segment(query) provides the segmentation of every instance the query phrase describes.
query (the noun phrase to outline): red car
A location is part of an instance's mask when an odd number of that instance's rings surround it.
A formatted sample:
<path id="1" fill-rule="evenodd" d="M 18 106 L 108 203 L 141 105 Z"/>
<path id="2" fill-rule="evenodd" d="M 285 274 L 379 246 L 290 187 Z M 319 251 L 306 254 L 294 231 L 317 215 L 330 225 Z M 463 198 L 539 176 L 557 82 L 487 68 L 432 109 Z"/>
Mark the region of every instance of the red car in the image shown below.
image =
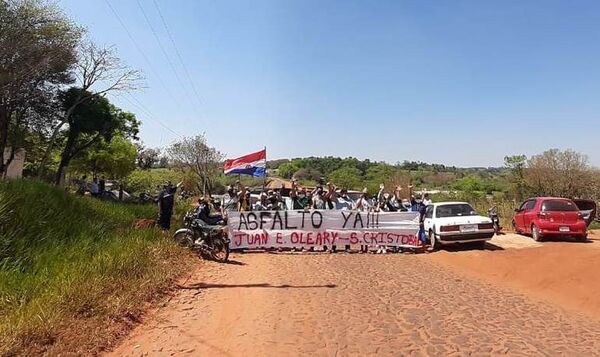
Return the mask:
<path id="1" fill-rule="evenodd" d="M 571 199 L 548 197 L 529 198 L 517 209 L 512 223 L 516 232 L 520 234 L 531 234 L 536 241 L 542 241 L 544 237 L 553 236 L 572 236 L 581 241 L 587 240 L 587 225 L 582 214 L 576 204 Z"/>

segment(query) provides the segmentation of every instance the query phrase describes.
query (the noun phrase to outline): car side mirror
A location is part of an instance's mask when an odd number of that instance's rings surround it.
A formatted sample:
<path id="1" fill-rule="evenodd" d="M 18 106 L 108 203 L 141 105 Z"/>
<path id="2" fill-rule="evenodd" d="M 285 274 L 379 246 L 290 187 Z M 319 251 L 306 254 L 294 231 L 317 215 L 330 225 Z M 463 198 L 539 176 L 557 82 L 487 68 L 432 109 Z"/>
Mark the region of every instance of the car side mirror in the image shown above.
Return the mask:
<path id="1" fill-rule="evenodd" d="M 521 209 L 519 208 L 517 208 L 513 210 L 517 213 L 521 212 Z"/>

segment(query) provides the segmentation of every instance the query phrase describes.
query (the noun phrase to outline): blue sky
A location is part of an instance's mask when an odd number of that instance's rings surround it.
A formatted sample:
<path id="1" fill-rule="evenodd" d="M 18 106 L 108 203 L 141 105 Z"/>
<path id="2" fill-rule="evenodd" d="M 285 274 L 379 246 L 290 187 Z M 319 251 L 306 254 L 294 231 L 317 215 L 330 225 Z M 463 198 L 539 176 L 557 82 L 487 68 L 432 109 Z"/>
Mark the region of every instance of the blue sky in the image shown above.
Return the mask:
<path id="1" fill-rule="evenodd" d="M 99 44 L 114 45 L 124 62 L 145 72 L 147 88 L 130 96 L 110 98 L 122 108 L 135 112 L 143 122 L 141 137 L 147 146 L 166 146 L 179 136 L 205 132 L 210 143 L 232 158 L 267 146 L 269 158 L 308 156 L 351 156 L 391 162 L 416 160 L 462 166 L 501 166 L 505 154 L 537 154 L 549 148 L 571 148 L 588 155 L 592 164 L 600 166 L 600 5 L 598 1 L 300 1 L 212 1 L 156 0 L 183 60 L 189 78 L 179 60 L 152 0 L 139 0 L 176 70 L 168 62 L 135 0 L 59 0 L 59 5 L 77 22 L 87 27 L 91 38 Z M 132 42 L 105 1 L 109 1 L 134 38 Z M 196 96 L 188 78 L 194 82 Z"/>

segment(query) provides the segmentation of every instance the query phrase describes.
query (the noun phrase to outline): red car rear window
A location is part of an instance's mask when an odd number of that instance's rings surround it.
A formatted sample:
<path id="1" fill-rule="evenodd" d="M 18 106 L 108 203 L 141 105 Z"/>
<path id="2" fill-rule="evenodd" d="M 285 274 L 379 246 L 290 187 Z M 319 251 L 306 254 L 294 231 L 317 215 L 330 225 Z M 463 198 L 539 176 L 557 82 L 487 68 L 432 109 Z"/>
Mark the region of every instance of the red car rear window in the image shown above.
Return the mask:
<path id="1" fill-rule="evenodd" d="M 577 211 L 579 210 L 575 204 L 573 202 L 564 200 L 550 200 L 548 201 L 544 201 L 541 208 L 543 212 L 544 211 L 556 212 L 557 211 L 561 212 L 570 211 Z"/>

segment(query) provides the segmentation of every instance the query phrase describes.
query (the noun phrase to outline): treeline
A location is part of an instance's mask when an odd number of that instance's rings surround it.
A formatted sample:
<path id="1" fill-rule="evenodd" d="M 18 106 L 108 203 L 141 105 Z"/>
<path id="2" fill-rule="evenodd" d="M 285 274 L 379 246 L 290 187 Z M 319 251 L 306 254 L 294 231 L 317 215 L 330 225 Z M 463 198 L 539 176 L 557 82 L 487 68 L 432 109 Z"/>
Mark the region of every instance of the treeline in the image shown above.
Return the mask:
<path id="1" fill-rule="evenodd" d="M 503 167 L 477 168 L 461 168 L 410 161 L 394 164 L 353 158 L 325 157 L 312 157 L 277 160 L 268 162 L 268 167 L 273 175 L 288 179 L 293 178 L 313 184 L 322 181 L 332 181 L 338 186 L 350 189 L 361 189 L 366 186 L 371 192 L 376 192 L 382 182 L 388 185 L 410 183 L 421 189 L 452 191 L 476 196 L 493 195 L 518 200 L 529 196 L 544 195 L 598 199 L 600 195 L 600 172 L 590 164 L 586 155 L 570 150 L 551 149 L 528 158 L 524 155 L 507 156 Z"/>
<path id="2" fill-rule="evenodd" d="M 481 191 L 486 192 L 503 191 L 507 190 L 507 182 L 505 178 L 509 171 L 505 168 L 459 168 L 452 166 L 411 161 L 393 164 L 353 158 L 325 157 L 309 157 L 270 161 L 267 165 L 275 175 L 288 179 L 292 178 L 312 182 L 326 180 L 335 182 L 338 186 L 350 189 L 361 189 L 366 187 L 371 191 L 376 191 L 381 183 L 413 184 L 419 188 L 468 191 Z"/>

